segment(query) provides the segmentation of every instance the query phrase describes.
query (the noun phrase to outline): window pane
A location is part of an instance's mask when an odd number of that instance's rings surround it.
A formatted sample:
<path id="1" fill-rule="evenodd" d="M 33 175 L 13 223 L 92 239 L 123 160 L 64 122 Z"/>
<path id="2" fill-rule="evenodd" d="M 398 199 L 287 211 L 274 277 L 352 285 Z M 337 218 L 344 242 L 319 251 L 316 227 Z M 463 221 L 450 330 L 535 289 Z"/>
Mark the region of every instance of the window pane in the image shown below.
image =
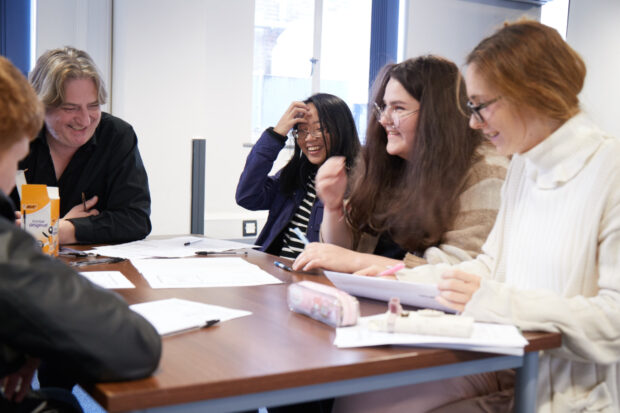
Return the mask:
<path id="1" fill-rule="evenodd" d="M 255 141 L 266 127 L 275 125 L 292 100 L 301 100 L 311 95 L 311 62 L 313 46 L 314 0 L 256 0 L 255 11 L 254 67 L 253 76 L 253 135 Z"/>
<path id="2" fill-rule="evenodd" d="M 324 0 L 323 8 L 322 36 L 320 73 L 321 85 L 321 92 L 330 93 L 340 97 L 347 102 L 353 113 L 361 140 L 364 141 L 367 113 L 370 51 L 371 18 L 372 0 Z"/>

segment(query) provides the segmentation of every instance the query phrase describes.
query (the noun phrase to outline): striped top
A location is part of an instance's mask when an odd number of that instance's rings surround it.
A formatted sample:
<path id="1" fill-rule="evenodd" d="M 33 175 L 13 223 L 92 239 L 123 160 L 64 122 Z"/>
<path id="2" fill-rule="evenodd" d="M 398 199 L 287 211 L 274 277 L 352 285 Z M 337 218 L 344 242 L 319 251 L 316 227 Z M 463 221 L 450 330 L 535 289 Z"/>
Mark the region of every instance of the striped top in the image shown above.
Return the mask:
<path id="1" fill-rule="evenodd" d="M 312 207 L 316 199 L 315 180 L 314 173 L 309 178 L 306 187 L 306 193 L 302 201 L 298 207 L 294 215 L 288 225 L 284 233 L 283 244 L 280 254 L 281 257 L 295 259 L 303 250 L 305 246 L 303 242 L 296 235 L 293 230 L 296 227 L 300 229 L 302 233 L 306 234 L 311 213 Z"/>

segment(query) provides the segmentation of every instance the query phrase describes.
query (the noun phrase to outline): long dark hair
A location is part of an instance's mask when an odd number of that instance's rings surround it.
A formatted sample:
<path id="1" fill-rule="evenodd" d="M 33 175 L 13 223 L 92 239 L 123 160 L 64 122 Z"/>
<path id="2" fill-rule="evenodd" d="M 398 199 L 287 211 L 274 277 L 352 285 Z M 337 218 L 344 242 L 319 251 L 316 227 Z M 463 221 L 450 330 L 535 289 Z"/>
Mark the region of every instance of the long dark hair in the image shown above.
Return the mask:
<path id="1" fill-rule="evenodd" d="M 483 140 L 480 132 L 468 128 L 468 119 L 459 109 L 459 103 L 464 106 L 467 99 L 464 89 L 457 91 L 457 79 L 461 76 L 458 67 L 448 60 L 433 56 L 423 56 L 395 64 L 387 64 L 376 79 L 371 105 L 375 102 L 381 107 L 387 83 L 391 79 L 397 80 L 420 105 L 414 142 L 407 160 L 388 154 L 386 150 L 387 138 L 385 130 L 373 116 L 369 116 L 366 141 L 354 170 L 347 212 L 348 221 L 356 231 L 364 231 L 377 234 L 387 232 L 396 243 L 409 251 L 420 252 L 438 242 L 455 217 L 459 194 L 469 169 L 477 159 L 476 150 Z"/>
<path id="2" fill-rule="evenodd" d="M 323 139 L 327 154 L 326 158 L 333 156 L 345 156 L 348 168 L 352 165 L 360 149 L 360 144 L 355 124 L 350 109 L 344 101 L 336 96 L 324 93 L 320 93 L 311 96 L 303 102 L 307 104 L 312 103 L 316 108 L 323 133 Z M 309 175 L 316 172 L 318 166 L 311 163 L 303 153 L 299 145 L 295 142 L 294 154 L 287 164 L 283 167 L 280 177 L 281 191 L 291 197 L 296 189 L 303 188 Z M 328 147 L 325 136 L 327 133 L 331 139 Z"/>

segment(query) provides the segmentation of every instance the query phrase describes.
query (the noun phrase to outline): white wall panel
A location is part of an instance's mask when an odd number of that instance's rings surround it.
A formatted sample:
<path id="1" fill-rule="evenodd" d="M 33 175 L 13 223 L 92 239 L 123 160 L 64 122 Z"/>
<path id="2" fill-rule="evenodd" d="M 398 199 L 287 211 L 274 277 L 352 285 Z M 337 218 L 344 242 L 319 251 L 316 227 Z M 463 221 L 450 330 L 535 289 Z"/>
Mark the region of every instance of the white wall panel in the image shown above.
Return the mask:
<path id="1" fill-rule="evenodd" d="M 35 53 L 37 58 L 47 50 L 67 46 L 72 46 L 87 51 L 92 57 L 102 73 L 103 78 L 109 92 L 111 83 L 111 24 L 112 0 L 39 0 L 36 4 L 37 15 L 36 24 L 36 48 Z M 103 110 L 109 111 L 109 104 L 103 105 Z"/>
<path id="2" fill-rule="evenodd" d="M 253 0 L 236 0 L 230 2 L 195 0 L 133 0 L 114 2 L 113 85 L 114 103 L 113 112 L 133 124 L 140 140 L 140 148 L 149 176 L 152 198 L 153 234 L 187 233 L 190 224 L 191 138 L 206 137 L 206 215 L 242 211 L 234 202 L 234 191 L 243 164 L 242 143 L 249 141 L 251 128 L 251 97 L 253 34 Z M 223 234 L 211 234 L 207 225 L 204 232 L 217 237 Z"/>
<path id="3" fill-rule="evenodd" d="M 618 102 L 620 95 L 620 0 L 570 0 L 569 17 L 567 32 L 567 41 L 584 59 L 587 69 L 586 81 L 580 97 L 583 109 L 604 129 L 620 139 L 620 106 Z"/>
<path id="4" fill-rule="evenodd" d="M 447 58 L 453 61 L 459 66 L 463 65 L 466 55 L 477 45 L 479 41 L 491 34 L 506 20 L 510 21 L 525 16 L 536 20 L 540 20 L 540 6 L 503 0 L 409 0 L 407 26 L 405 40 L 405 58 L 414 57 L 426 54 L 436 54 Z"/>

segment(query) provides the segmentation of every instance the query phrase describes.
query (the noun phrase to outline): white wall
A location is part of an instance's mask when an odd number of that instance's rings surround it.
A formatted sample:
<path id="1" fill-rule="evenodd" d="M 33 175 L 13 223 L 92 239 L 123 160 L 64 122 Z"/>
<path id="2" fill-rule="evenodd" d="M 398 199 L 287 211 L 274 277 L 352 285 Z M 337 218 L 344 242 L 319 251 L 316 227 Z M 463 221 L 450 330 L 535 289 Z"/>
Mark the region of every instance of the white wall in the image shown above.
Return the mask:
<path id="1" fill-rule="evenodd" d="M 36 57 L 40 56 L 44 51 L 65 46 L 72 46 L 88 52 L 94 60 L 102 73 L 103 79 L 109 91 L 111 83 L 111 49 L 112 29 L 111 25 L 112 9 L 112 0 L 41 0 L 36 3 L 37 16 L 36 27 Z M 103 110 L 108 111 L 109 104 L 103 105 Z"/>
<path id="2" fill-rule="evenodd" d="M 540 19 L 540 6 L 503 0 L 409 0 L 407 25 L 405 39 L 404 54 L 406 58 L 427 54 L 436 54 L 447 58 L 455 62 L 458 66 L 462 66 L 467 55 L 479 41 L 493 33 L 506 20 L 515 20 L 524 16 L 538 20 Z"/>
<path id="3" fill-rule="evenodd" d="M 620 138 L 620 75 L 620 0 L 570 0 L 569 17 L 567 32 L 567 41 L 584 59 L 587 69 L 586 81 L 580 97 L 583 109 L 604 129 L 615 136 Z"/>
<path id="4" fill-rule="evenodd" d="M 237 0 L 233 2 L 185 0 L 181 3 L 168 0 L 135 0 L 114 2 L 113 93 L 113 113 L 133 123 L 140 140 L 140 148 L 149 176 L 152 198 L 153 234 L 187 233 L 190 227 L 191 138 L 206 137 L 206 209 L 209 214 L 220 214 L 238 210 L 234 200 L 234 191 L 242 166 L 242 143 L 249 141 L 251 130 L 251 97 L 253 34 L 253 0 Z"/>

